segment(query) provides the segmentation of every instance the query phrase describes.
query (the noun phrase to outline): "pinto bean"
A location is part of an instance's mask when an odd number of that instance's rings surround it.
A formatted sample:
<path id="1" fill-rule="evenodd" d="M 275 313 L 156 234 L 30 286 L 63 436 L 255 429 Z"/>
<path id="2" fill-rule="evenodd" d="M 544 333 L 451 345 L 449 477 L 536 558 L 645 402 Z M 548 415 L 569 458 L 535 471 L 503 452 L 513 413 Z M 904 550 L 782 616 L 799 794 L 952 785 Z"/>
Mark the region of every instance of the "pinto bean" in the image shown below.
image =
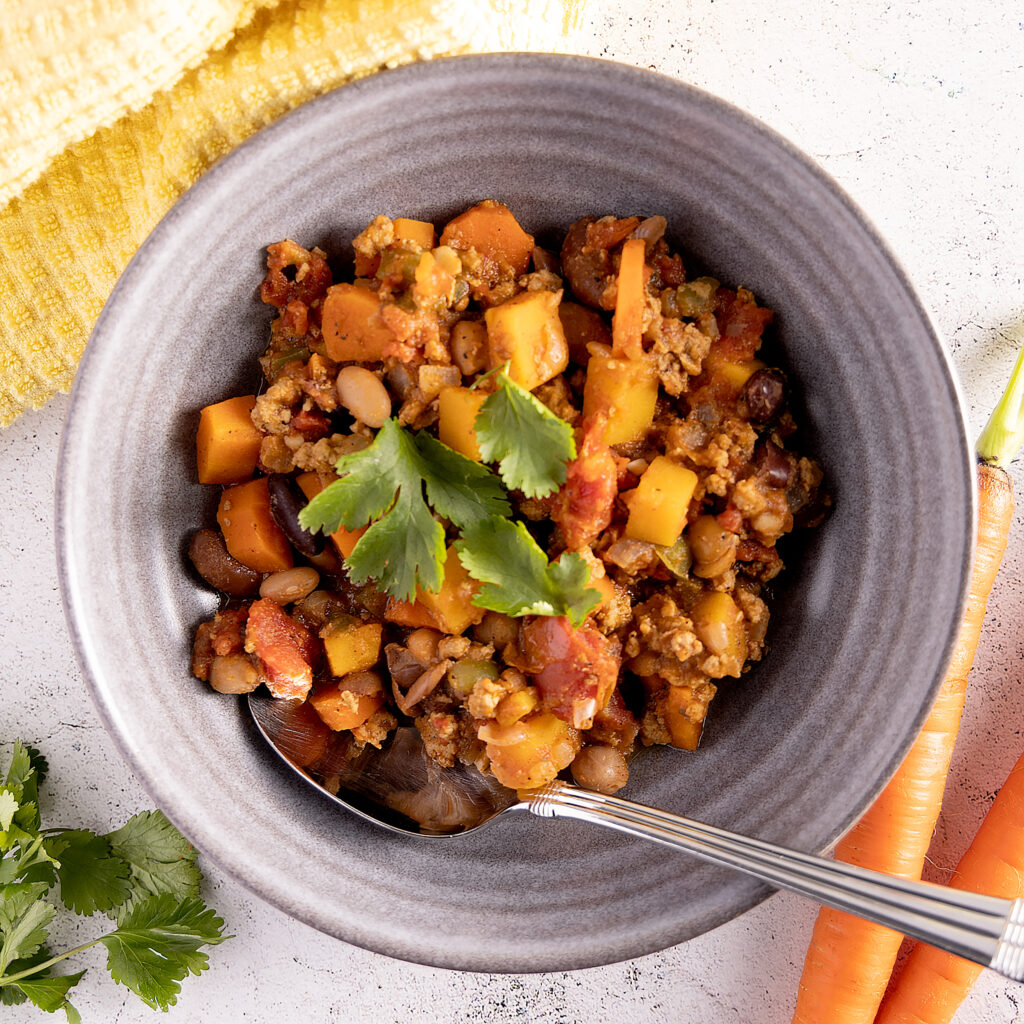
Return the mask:
<path id="1" fill-rule="evenodd" d="M 561 259 L 563 274 L 577 298 L 595 309 L 614 309 L 614 302 L 604 300 L 605 289 L 615 275 L 611 254 L 605 249 L 587 247 L 587 226 L 595 221 L 593 217 L 587 217 L 575 222 L 570 228 L 564 240 L 561 251 Z"/>
<path id="2" fill-rule="evenodd" d="M 235 560 L 227 551 L 221 532 L 210 529 L 200 529 L 195 532 L 190 540 L 188 554 L 196 570 L 203 579 L 217 590 L 235 597 L 247 597 L 255 594 L 260 584 L 261 574 Z"/>
<path id="3" fill-rule="evenodd" d="M 238 653 L 218 656 L 213 659 L 209 674 L 209 684 L 215 690 L 223 694 L 241 694 L 253 691 L 259 684 L 258 672 L 245 654 Z"/>
<path id="4" fill-rule="evenodd" d="M 766 423 L 776 416 L 783 406 L 785 395 L 785 376 L 777 369 L 764 368 L 756 371 L 746 382 L 741 397 L 746 406 L 750 420 L 757 423 Z"/>
<path id="5" fill-rule="evenodd" d="M 625 786 L 628 781 L 628 766 L 622 754 L 613 747 L 601 744 L 585 746 L 577 755 L 571 765 L 571 772 L 576 782 L 583 788 L 606 794 L 612 794 Z"/>
<path id="6" fill-rule="evenodd" d="M 319 575 L 316 570 L 310 567 L 297 567 L 279 571 L 268 576 L 260 586 L 260 596 L 272 600 L 281 605 L 290 604 L 303 599 L 313 592 L 319 584 Z"/>
<path id="7" fill-rule="evenodd" d="M 283 474 L 271 474 L 268 480 L 271 513 L 274 519 L 300 554 L 307 556 L 315 556 L 322 552 L 327 541 L 321 533 L 312 533 L 301 526 L 298 516 L 305 502 L 299 499 L 294 489 L 290 477 Z"/>

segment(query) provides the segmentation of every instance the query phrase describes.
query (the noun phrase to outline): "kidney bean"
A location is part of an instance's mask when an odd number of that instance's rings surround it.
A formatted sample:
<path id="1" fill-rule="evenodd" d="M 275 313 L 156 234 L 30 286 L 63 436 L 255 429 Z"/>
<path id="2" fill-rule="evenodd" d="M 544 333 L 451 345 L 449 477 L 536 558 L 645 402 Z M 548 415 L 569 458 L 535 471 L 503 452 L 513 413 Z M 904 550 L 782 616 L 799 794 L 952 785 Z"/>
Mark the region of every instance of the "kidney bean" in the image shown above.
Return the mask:
<path id="1" fill-rule="evenodd" d="M 300 554 L 313 557 L 323 551 L 326 541 L 321 533 L 312 533 L 304 529 L 299 522 L 298 515 L 305 503 L 297 495 L 293 487 L 290 477 L 283 474 L 273 474 L 268 477 L 268 484 L 271 512 L 274 519 Z"/>
<path id="2" fill-rule="evenodd" d="M 188 554 L 196 570 L 203 579 L 217 590 L 235 597 L 246 597 L 255 594 L 260 584 L 261 574 L 235 560 L 227 551 L 221 532 L 210 529 L 200 529 L 193 534 L 189 544 Z"/>
<path id="3" fill-rule="evenodd" d="M 614 302 L 604 300 L 605 289 L 615 275 L 611 256 L 607 249 L 587 247 L 587 227 L 595 218 L 589 217 L 577 221 L 571 226 L 565 238 L 561 251 L 561 261 L 563 273 L 576 297 L 591 307 L 598 309 L 612 309 Z"/>
<path id="4" fill-rule="evenodd" d="M 759 443 L 755 453 L 755 460 L 759 473 L 765 480 L 770 487 L 781 489 L 788 486 L 794 469 L 785 451 L 769 439 Z"/>
<path id="5" fill-rule="evenodd" d="M 741 397 L 746 406 L 749 420 L 759 423 L 766 423 L 778 414 L 782 407 L 785 396 L 785 379 L 780 370 L 765 368 L 756 371 L 746 382 Z"/>

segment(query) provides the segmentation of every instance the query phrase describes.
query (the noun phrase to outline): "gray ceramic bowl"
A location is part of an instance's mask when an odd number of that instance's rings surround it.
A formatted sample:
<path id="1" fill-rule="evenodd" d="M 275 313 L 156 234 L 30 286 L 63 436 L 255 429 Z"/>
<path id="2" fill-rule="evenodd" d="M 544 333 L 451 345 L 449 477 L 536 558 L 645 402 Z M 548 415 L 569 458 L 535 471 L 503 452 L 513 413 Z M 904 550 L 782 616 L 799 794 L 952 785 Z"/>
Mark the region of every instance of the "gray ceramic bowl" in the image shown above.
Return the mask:
<path id="1" fill-rule="evenodd" d="M 56 494 L 60 574 L 71 634 L 101 715 L 130 765 L 158 803 L 203 852 L 258 895 L 326 933 L 399 958 L 454 968 L 516 972 L 579 968 L 647 953 L 698 935 L 757 903 L 769 890 L 754 882 L 646 844 L 571 823 L 514 817 L 459 841 L 423 841 L 379 831 L 301 787 L 256 740 L 239 707 L 189 677 L 191 632 L 216 604 L 185 572 L 183 550 L 188 531 L 211 520 L 216 495 L 195 483 L 193 440 L 199 407 L 255 386 L 254 357 L 264 348 L 270 316 L 255 296 L 265 245 L 286 236 L 337 254 L 377 212 L 438 221 L 484 197 L 501 198 L 534 233 L 556 232 L 584 213 L 664 213 L 672 239 L 728 283 L 746 285 L 777 312 L 777 332 L 809 429 L 805 440 L 825 465 L 836 511 L 797 554 L 774 608 L 769 657 L 719 698 L 699 753 L 663 749 L 640 760 L 625 796 L 806 850 L 824 850 L 849 826 L 894 769 L 925 713 L 947 660 L 971 555 L 973 475 L 958 399 L 944 352 L 901 269 L 855 207 L 811 161 L 744 113 L 678 82 L 616 64 L 552 56 L 506 55 L 445 60 L 384 73 L 334 92 L 282 119 L 221 162 L 178 202 L 124 272 L 96 327 L 76 381 L 62 447 Z"/>

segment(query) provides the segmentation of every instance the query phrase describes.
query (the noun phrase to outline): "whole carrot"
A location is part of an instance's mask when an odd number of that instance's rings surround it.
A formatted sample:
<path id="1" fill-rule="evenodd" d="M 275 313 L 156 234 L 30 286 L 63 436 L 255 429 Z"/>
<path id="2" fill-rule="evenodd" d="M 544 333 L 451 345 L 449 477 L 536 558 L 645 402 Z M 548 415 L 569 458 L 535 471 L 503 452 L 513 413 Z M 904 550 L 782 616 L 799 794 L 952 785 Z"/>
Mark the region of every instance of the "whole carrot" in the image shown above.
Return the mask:
<path id="1" fill-rule="evenodd" d="M 1007 777 L 973 841 L 956 868 L 949 884 L 955 888 L 1013 899 L 1024 896 L 1024 754 Z M 948 1024 L 982 970 L 980 966 L 921 943 L 914 946 L 901 974 L 882 1004 L 876 1024 Z M 1005 453 L 1019 446 L 1024 428 L 1024 376 L 1021 372 L 1024 355 L 1023 348 L 1010 387 L 979 442 L 979 451 L 997 465 Z M 1002 487 L 1010 486 L 1005 472 L 997 466 L 984 466 L 986 473 Z M 1013 424 L 1013 408 L 1018 418 Z"/>
<path id="2" fill-rule="evenodd" d="M 929 717 L 899 769 L 868 811 L 836 847 L 835 859 L 906 878 L 919 878 L 937 819 L 963 707 L 967 680 L 981 631 L 987 600 L 1004 554 L 1013 511 L 1012 486 L 1003 466 L 1024 440 L 1024 352 L 1022 348 L 1006 391 L 977 444 L 979 497 L 977 547 L 966 608 L 949 668 Z M 815 923 L 797 995 L 793 1024 L 871 1024 L 889 981 L 902 938 L 899 933 L 833 909 L 822 908 Z"/>

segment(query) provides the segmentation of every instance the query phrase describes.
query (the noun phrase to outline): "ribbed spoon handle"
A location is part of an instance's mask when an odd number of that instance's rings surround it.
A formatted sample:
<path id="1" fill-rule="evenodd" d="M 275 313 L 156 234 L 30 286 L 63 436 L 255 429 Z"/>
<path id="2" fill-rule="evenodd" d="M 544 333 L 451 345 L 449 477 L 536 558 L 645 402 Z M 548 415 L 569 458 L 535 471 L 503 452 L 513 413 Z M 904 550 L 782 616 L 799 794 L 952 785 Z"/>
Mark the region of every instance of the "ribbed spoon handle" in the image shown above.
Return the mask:
<path id="1" fill-rule="evenodd" d="M 556 780 L 525 800 L 528 811 L 542 817 L 566 817 L 589 822 L 678 849 L 710 862 L 725 865 L 780 887 L 893 929 L 994 970 L 1017 981 L 1024 981 L 1024 900 L 1005 900 L 923 882 L 901 879 L 750 838 L 626 800 L 581 789 Z"/>

